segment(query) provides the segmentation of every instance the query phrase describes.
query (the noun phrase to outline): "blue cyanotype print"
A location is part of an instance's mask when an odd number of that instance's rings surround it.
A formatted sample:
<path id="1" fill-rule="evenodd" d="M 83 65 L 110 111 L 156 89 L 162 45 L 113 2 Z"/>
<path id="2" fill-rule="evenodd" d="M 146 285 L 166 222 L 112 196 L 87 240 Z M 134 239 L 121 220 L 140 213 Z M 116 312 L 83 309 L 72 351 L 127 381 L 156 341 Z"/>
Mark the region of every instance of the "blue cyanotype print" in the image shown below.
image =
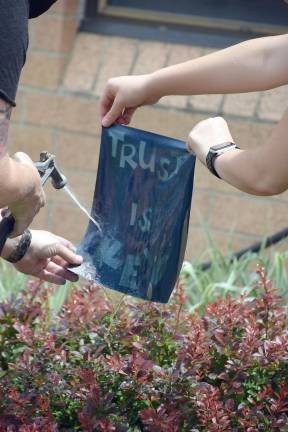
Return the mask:
<path id="1" fill-rule="evenodd" d="M 148 300 L 164 303 L 168 301 L 180 271 L 186 246 L 194 175 L 195 157 L 187 152 L 184 142 L 167 137 L 120 125 L 115 125 L 109 128 L 102 128 L 101 145 L 97 177 L 91 215 L 99 222 L 100 230 L 91 222 L 77 251 L 84 256 L 84 263 L 74 271 L 78 274 L 109 288 Z"/>

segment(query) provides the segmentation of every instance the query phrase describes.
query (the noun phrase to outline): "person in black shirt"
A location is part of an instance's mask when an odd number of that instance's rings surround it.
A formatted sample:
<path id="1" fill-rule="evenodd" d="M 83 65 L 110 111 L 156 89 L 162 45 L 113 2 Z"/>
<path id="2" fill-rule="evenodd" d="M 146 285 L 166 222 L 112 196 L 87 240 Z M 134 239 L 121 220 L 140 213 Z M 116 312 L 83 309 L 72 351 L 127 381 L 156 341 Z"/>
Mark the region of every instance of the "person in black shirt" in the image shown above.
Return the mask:
<path id="1" fill-rule="evenodd" d="M 75 281 L 75 276 L 65 268 L 68 263 L 80 264 L 82 259 L 74 253 L 71 243 L 50 233 L 43 231 L 31 231 L 26 230 L 41 207 L 45 206 L 45 195 L 40 182 L 40 177 L 29 156 L 24 153 L 18 153 L 11 157 L 8 152 L 7 143 L 8 131 L 12 109 L 15 105 L 15 98 L 21 71 L 25 63 L 28 46 L 28 18 L 34 18 L 45 12 L 57 0 L 0 0 L 0 209 L 6 210 L 8 206 L 15 219 L 15 225 L 11 238 L 6 242 L 1 257 L 15 262 L 15 267 L 21 272 L 37 276 L 46 281 L 59 284 L 65 283 L 66 279 Z"/>

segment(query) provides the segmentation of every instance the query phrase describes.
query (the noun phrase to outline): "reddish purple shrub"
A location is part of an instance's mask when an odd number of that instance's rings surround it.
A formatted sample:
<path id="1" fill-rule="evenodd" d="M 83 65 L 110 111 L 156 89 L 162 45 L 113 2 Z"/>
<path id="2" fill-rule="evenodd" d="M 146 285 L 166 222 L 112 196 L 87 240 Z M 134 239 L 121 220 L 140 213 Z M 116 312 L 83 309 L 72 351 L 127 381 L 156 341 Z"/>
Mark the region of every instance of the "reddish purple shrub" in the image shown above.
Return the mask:
<path id="1" fill-rule="evenodd" d="M 68 431 L 106 432 L 143 431 L 151 432 L 282 431 L 288 431 L 288 322 L 280 301 L 263 270 L 258 269 L 259 281 L 256 299 L 223 297 L 208 306 L 203 317 L 185 311 L 185 298 L 183 287 L 179 283 L 171 305 L 163 305 L 125 300 L 114 307 L 107 299 L 103 290 L 96 286 L 75 287 L 59 315 L 51 317 L 47 306 L 48 293 L 38 284 L 31 284 L 17 299 L 0 305 L 0 432 L 45 432 Z"/>

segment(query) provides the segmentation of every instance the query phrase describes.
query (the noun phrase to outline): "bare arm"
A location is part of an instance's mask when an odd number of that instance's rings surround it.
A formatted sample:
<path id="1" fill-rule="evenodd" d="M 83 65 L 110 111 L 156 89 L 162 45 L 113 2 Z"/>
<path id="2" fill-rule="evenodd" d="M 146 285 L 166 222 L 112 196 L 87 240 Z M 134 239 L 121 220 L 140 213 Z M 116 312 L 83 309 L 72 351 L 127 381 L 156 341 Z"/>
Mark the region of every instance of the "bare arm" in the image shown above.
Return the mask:
<path id="1" fill-rule="evenodd" d="M 274 129 L 271 136 L 267 138 L 267 141 L 257 148 L 245 150 L 236 149 L 230 150 L 215 159 L 214 166 L 217 172 L 222 179 L 236 188 L 248 193 L 256 195 L 276 195 L 288 189 L 288 112 L 287 110 L 282 119 Z M 200 121 L 191 131 L 188 138 L 188 149 L 195 154 L 202 163 L 206 166 L 206 157 L 210 147 L 225 142 L 234 141 L 229 130 L 227 123 L 221 116 Z M 241 143 L 237 144 L 241 147 Z"/>
<path id="2" fill-rule="evenodd" d="M 109 126 L 116 121 L 123 124 L 130 123 L 133 113 L 138 107 L 156 102 L 165 95 L 190 94 L 215 94 L 248 92 L 265 90 L 280 86 L 288 83 L 288 34 L 284 35 L 253 39 L 196 59 L 161 69 L 151 74 L 144 75 L 116 77 L 109 80 L 107 84 L 100 102 L 101 117 L 103 126 Z"/>
<path id="3" fill-rule="evenodd" d="M 275 195 L 284 192 L 288 187 L 288 112 L 287 110 L 280 122 L 274 129 L 272 134 L 264 144 L 254 149 L 242 151 L 237 149 L 222 155 L 217 158 L 215 162 L 215 166 L 216 170 L 224 180 L 237 188 L 249 193 L 259 195 Z"/>
<path id="4" fill-rule="evenodd" d="M 22 199 L 33 185 L 30 170 L 27 166 L 20 164 L 11 158 L 9 156 L 7 149 L 7 143 L 11 112 L 12 112 L 12 106 L 5 101 L 0 99 L 0 207 L 8 206 L 12 202 Z"/>
<path id="5" fill-rule="evenodd" d="M 189 94 L 236 93 L 266 90 L 283 85 L 288 83 L 288 34 L 283 35 L 253 39 L 187 62 L 162 69 L 152 74 L 151 83 L 152 91 L 157 92 L 160 97 L 169 94 Z"/>
<path id="6" fill-rule="evenodd" d="M 13 236 L 21 234 L 24 230 L 32 221 L 34 216 L 45 203 L 45 196 L 41 186 L 40 178 L 38 173 L 29 157 L 23 153 L 13 158 L 10 157 L 7 150 L 7 140 L 12 106 L 0 98 L 0 208 L 9 207 L 16 221 Z"/>

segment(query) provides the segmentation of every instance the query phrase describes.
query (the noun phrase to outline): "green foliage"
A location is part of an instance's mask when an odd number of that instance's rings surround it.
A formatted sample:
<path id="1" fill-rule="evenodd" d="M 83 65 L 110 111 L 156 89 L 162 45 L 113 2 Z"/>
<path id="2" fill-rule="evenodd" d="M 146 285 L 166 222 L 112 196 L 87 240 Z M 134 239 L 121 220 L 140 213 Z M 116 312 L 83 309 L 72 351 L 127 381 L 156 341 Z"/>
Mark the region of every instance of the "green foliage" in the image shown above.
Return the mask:
<path id="1" fill-rule="evenodd" d="M 29 281 L 28 288 L 0 304 L 0 432 L 16 431 L 23 432 L 85 431 L 90 432 L 159 432 L 270 431 L 285 432 L 288 426 L 288 321 L 280 299 L 263 270 L 259 269 L 257 286 L 250 286 L 245 296 L 226 296 L 208 304 L 200 315 L 185 308 L 186 299 L 183 285 L 180 280 L 169 305 L 160 305 L 122 297 L 118 304 L 111 302 L 104 290 L 94 285 L 83 287 L 74 286 L 58 314 L 51 308 L 50 297 L 53 288 Z"/>
<path id="2" fill-rule="evenodd" d="M 265 250 L 263 249 L 258 253 L 247 253 L 239 259 L 231 261 L 229 258 L 232 254 L 232 250 L 226 257 L 218 250 L 213 241 L 208 235 L 209 248 L 198 262 L 193 263 L 186 261 L 183 265 L 181 274 L 186 290 L 189 307 L 193 310 L 204 311 L 205 307 L 209 302 L 214 300 L 219 296 L 225 296 L 228 294 L 235 296 L 251 292 L 251 287 L 257 280 L 256 267 L 259 263 L 268 271 L 268 278 L 272 280 L 279 293 L 285 300 L 288 305 L 288 287 L 287 265 L 288 251 L 282 252 L 278 252 L 272 249 Z M 211 267 L 203 272 L 202 268 L 202 260 L 205 261 L 211 261 Z"/>

